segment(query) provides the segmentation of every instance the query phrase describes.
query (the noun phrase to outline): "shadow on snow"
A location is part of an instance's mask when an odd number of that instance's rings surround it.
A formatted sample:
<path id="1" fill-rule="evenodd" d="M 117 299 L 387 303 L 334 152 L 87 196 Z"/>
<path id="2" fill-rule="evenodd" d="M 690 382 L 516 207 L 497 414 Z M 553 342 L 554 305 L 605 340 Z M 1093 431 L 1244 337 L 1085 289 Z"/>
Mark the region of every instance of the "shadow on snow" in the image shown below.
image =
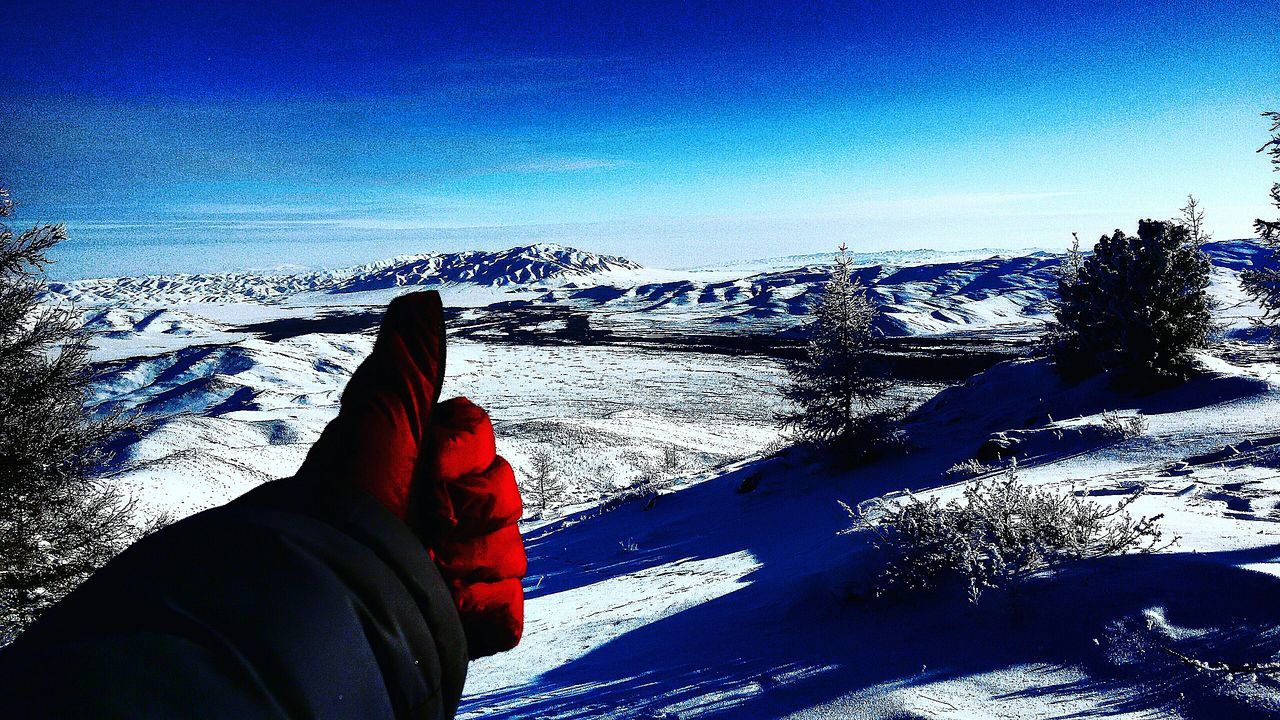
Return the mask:
<path id="1" fill-rule="evenodd" d="M 1134 555 L 1090 561 L 1026 584 L 1014 594 L 989 594 L 977 608 L 956 597 L 939 596 L 896 604 L 855 601 L 846 589 L 865 581 L 873 554 L 868 545 L 840 533 L 851 523 L 836 500 L 856 502 L 902 488 L 934 486 L 981 432 L 928 452 L 887 460 L 835 479 L 784 460 L 765 461 L 661 498 L 650 512 L 634 501 L 609 510 L 582 512 L 527 534 L 531 571 L 527 595 L 532 601 L 646 570 L 648 583 L 681 572 L 681 560 L 710 560 L 746 551 L 760 564 L 729 593 L 631 630 L 541 675 L 534 683 L 466 698 L 462 711 L 502 717 L 586 718 L 607 715 L 627 717 L 776 717 L 824 705 L 873 716 L 910 716 L 905 708 L 888 706 L 884 690 L 996 672 L 1013 672 L 1025 688 L 1003 699 L 1046 697 L 1053 704 L 1081 701 L 1092 709 L 1061 717 L 1176 710 L 1200 717 L 1280 716 L 1277 686 L 1271 677 L 1242 678 L 1198 670 L 1169 651 L 1208 662 L 1261 663 L 1280 655 L 1280 578 L 1235 566 L 1280 561 L 1280 545 L 1235 552 Z M 1259 392 L 1253 382 L 1189 384 L 1204 404 L 1237 400 Z M 1169 411 L 1198 404 L 1176 393 L 1147 397 L 1146 409 Z M 756 493 L 738 495 L 733 489 L 748 472 L 766 473 Z M 868 691 L 855 707 L 839 707 L 861 691 Z M 619 597 L 620 604 L 644 599 Z"/>

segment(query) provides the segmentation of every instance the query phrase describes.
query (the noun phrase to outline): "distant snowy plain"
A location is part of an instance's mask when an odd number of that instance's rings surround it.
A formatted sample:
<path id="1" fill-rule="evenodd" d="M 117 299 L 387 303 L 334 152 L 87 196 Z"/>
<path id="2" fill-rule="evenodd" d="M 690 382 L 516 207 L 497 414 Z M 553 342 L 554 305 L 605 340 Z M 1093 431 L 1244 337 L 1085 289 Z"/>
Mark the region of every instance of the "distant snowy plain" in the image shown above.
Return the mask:
<path id="1" fill-rule="evenodd" d="M 574 494 L 570 505 L 525 520 L 530 562 L 526 637 L 515 651 L 472 663 L 463 718 L 741 718 L 1234 717 L 1280 716 L 1280 677 L 1273 672 L 1226 672 L 1194 667 L 1178 656 L 1242 666 L 1280 661 L 1280 374 L 1237 283 L 1240 268 L 1270 259 L 1249 242 L 1211 243 L 1220 330 L 1202 378 L 1144 398 L 1117 393 L 1098 381 L 1066 387 L 1040 361 L 1009 359 L 968 379 L 947 377 L 935 350 L 982 346 L 994 361 L 1024 354 L 1050 312 L 1058 257 L 1047 253 L 892 253 L 858 258 L 860 276 L 881 306 L 879 329 L 925 368 L 904 382 L 898 396 L 918 408 L 906 428 L 913 452 L 840 473 L 794 453 L 762 459 L 777 442 L 783 363 L 827 274 L 829 257 L 796 257 L 691 271 L 658 270 L 551 244 L 491 252 L 412 256 L 346 270 L 290 275 L 223 274 L 87 280 L 51 286 L 51 301 L 76 301 L 94 332 L 100 407 L 135 409 L 150 423 L 115 459 L 111 477 L 136 494 L 142 512 L 183 516 L 226 501 L 262 482 L 292 473 L 335 410 L 344 382 L 370 348 L 380 311 L 397 293 L 438 288 L 449 308 L 450 342 L 445 396 L 465 395 L 491 410 L 503 453 L 520 469 L 537 448 L 551 448 Z M 876 559 L 865 532 L 854 530 L 837 500 L 856 505 L 902 489 L 953 498 L 960 487 L 946 471 L 999 431 L 1026 438 L 1023 479 L 1110 500 L 1141 486 L 1137 514 L 1157 515 L 1180 543 L 1156 556 L 1130 556 L 1091 563 L 974 607 L 944 597 L 891 606 L 857 600 Z M 1148 428 L 1141 437 L 1103 442 L 1095 431 L 1105 411 L 1144 414 Z M 657 500 L 610 501 L 633 483 L 657 472 L 669 482 Z M 574 316 L 586 316 L 588 329 L 569 330 Z M 736 492 L 749 477 L 756 490 Z"/>

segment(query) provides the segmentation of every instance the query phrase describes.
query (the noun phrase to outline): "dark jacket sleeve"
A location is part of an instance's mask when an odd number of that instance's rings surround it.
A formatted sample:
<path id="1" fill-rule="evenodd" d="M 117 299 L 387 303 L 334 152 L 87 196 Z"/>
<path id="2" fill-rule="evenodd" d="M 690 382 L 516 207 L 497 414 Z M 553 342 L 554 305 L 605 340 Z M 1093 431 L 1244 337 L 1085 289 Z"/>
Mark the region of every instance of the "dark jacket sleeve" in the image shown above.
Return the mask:
<path id="1" fill-rule="evenodd" d="M 191 517 L 142 540 L 106 566 L 0 654 L 0 717 L 261 718 L 450 718 L 456 710 L 466 673 L 467 646 L 449 591 L 420 541 L 404 524 L 361 490 L 293 479 L 274 481 L 227 505 Z"/>

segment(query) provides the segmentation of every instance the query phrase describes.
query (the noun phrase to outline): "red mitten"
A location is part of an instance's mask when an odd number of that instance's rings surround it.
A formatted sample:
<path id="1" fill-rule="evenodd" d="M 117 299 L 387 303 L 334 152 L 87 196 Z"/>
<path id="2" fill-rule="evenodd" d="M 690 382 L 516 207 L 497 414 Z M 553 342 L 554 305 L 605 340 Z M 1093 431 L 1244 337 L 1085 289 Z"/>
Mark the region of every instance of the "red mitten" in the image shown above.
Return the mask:
<path id="1" fill-rule="evenodd" d="M 523 624 L 523 594 L 520 580 L 526 572 L 526 559 L 517 524 L 523 510 L 511 467 L 496 455 L 492 424 L 483 410 L 461 397 L 437 405 L 446 360 L 442 304 L 436 291 L 398 297 L 389 306 L 371 355 L 358 367 L 343 393 L 339 415 L 327 426 L 297 474 L 323 482 L 354 483 L 419 532 L 450 587 L 468 639 L 469 653 L 474 658 L 509 649 L 519 641 Z"/>
<path id="2" fill-rule="evenodd" d="M 445 340 L 442 304 L 438 293 L 433 291 L 407 294 L 390 302 L 371 355 L 354 372 L 343 393 L 339 416 L 328 425 L 308 455 L 298 474 L 340 482 L 352 482 L 367 491 L 398 517 L 406 520 L 419 450 L 442 384 L 445 361 Z"/>
<path id="3" fill-rule="evenodd" d="M 442 574 L 451 587 L 467 637 L 470 657 L 477 658 L 512 648 L 520 641 L 523 624 L 523 593 L 520 581 L 528 567 L 517 524 L 523 511 L 512 467 L 496 454 L 493 430 L 488 414 L 465 398 L 456 398 L 437 405 L 429 430 L 432 450 L 423 454 L 418 470 L 417 522 Z"/>

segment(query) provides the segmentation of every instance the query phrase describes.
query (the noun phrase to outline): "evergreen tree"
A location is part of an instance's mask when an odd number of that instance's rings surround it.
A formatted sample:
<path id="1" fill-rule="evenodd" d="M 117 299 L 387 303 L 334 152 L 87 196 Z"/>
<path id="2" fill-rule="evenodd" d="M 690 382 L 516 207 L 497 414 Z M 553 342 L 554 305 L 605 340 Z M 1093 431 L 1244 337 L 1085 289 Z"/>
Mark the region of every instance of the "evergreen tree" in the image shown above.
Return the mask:
<path id="1" fill-rule="evenodd" d="M 1241 280 L 1244 288 L 1260 305 L 1264 311 L 1264 320 L 1273 320 L 1280 311 L 1280 269 L 1273 267 L 1262 267 L 1247 270 L 1241 273 Z M 1270 129 L 1272 138 L 1258 150 L 1268 155 L 1274 171 L 1280 172 L 1280 112 L 1268 112 L 1263 114 L 1273 122 Z M 1280 251 L 1280 217 L 1273 221 L 1256 219 L 1254 225 L 1255 231 L 1262 242 L 1273 250 Z M 1280 210 L 1280 181 L 1271 187 L 1270 196 L 1275 207 Z"/>
<path id="2" fill-rule="evenodd" d="M 527 507 L 542 513 L 568 499 L 564 481 L 555 465 L 555 461 L 551 453 L 545 449 L 539 448 L 532 453 L 529 467 L 522 484 L 521 493 Z"/>
<path id="3" fill-rule="evenodd" d="M 783 391 L 796 410 L 780 419 L 801 440 L 823 444 L 836 443 L 854 439 L 872 418 L 888 387 L 887 378 L 871 354 L 876 307 L 860 280 L 852 278 L 853 262 L 843 243 L 834 259 L 831 276 L 818 299 L 808 328 L 810 335 L 803 355 L 788 366 L 789 380 Z"/>
<path id="4" fill-rule="evenodd" d="M 1178 221 L 1187 228 L 1191 242 L 1200 247 L 1212 240 L 1212 234 L 1205 229 L 1205 214 L 1198 201 L 1194 196 L 1188 194 L 1187 203 L 1182 210 Z"/>
<path id="5" fill-rule="evenodd" d="M 1050 350 L 1062 374 L 1077 377 L 1113 370 L 1126 380 L 1140 385 L 1184 378 L 1193 370 L 1192 350 L 1206 346 L 1212 324 L 1208 288 L 1210 265 L 1198 242 L 1206 236 L 1201 221 L 1189 220 L 1199 212 L 1193 200 L 1185 210 L 1182 222 L 1141 220 L 1136 237 L 1119 231 L 1100 239 L 1090 257 L 1071 256 L 1061 277 L 1055 323 L 1048 336 Z"/>
<path id="6" fill-rule="evenodd" d="M 17 234 L 0 221 L 0 644 L 7 643 L 49 606 L 62 597 L 137 536 L 130 521 L 131 505 L 117 490 L 97 479 L 94 472 L 105 458 L 108 441 L 123 425 L 116 420 L 95 421 L 84 405 L 91 375 L 83 333 L 72 308 L 42 303 L 42 272 L 50 249 L 67 237 L 63 226 L 42 224 Z M 0 220 L 12 215 L 14 206 L 6 189 L 0 187 Z"/>
<path id="7" fill-rule="evenodd" d="M 1080 239 L 1074 232 L 1072 246 L 1064 258 L 1059 270 L 1057 282 L 1058 298 L 1054 308 L 1055 320 L 1044 337 L 1050 353 L 1057 359 L 1060 368 L 1072 367 L 1081 363 L 1089 351 L 1084 344 L 1091 312 L 1085 299 L 1085 288 L 1079 284 L 1085 256 L 1080 249 Z"/>

